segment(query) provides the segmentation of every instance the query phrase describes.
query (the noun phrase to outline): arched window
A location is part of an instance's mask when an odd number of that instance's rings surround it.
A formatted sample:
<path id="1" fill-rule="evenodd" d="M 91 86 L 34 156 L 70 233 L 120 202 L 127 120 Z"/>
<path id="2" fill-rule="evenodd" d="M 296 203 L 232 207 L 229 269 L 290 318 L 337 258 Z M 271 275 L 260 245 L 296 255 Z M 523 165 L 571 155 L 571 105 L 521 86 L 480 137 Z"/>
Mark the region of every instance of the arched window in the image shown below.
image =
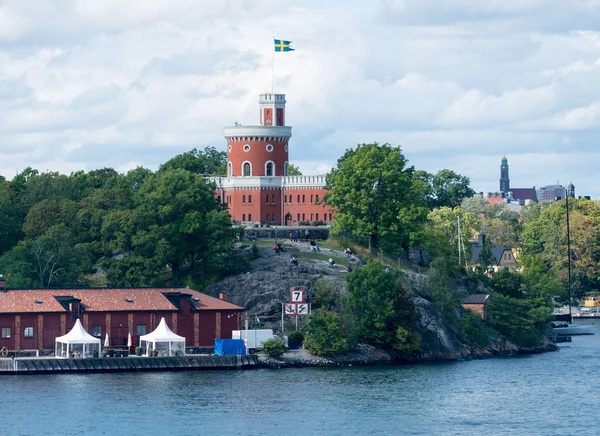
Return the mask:
<path id="1" fill-rule="evenodd" d="M 289 175 L 288 172 L 288 162 L 286 161 L 284 165 L 284 176 L 288 176 Z"/>
<path id="2" fill-rule="evenodd" d="M 244 162 L 243 165 L 243 171 L 242 173 L 244 177 L 251 176 L 252 174 L 251 168 L 251 164 L 248 162 Z"/>
<path id="3" fill-rule="evenodd" d="M 270 161 L 266 163 L 265 168 L 265 175 L 268 176 L 274 176 L 274 166 L 273 162 Z"/>
<path id="4" fill-rule="evenodd" d="M 232 177 L 232 164 L 233 163 L 229 162 L 228 161 L 227 172 L 228 177 Z"/>

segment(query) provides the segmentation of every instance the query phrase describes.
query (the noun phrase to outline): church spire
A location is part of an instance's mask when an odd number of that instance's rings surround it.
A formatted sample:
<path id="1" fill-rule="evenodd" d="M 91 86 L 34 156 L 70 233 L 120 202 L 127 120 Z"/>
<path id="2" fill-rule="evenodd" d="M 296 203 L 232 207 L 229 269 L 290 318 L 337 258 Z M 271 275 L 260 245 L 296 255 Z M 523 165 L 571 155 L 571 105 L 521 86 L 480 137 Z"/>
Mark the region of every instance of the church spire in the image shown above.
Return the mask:
<path id="1" fill-rule="evenodd" d="M 500 176 L 500 192 L 507 193 L 510 191 L 510 187 L 509 170 L 508 162 L 506 156 L 504 156 L 501 161 Z"/>

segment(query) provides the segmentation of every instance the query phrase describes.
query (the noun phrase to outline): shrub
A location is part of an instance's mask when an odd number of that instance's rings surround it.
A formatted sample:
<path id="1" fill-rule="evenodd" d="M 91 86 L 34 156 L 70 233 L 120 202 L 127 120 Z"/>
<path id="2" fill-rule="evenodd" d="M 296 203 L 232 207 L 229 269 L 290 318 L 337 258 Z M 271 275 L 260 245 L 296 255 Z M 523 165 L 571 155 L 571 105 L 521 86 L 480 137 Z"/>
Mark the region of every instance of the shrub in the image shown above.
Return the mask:
<path id="1" fill-rule="evenodd" d="M 279 338 L 272 338 L 267 340 L 262 343 L 262 349 L 264 353 L 268 356 L 272 358 L 277 358 L 281 356 L 285 352 L 285 348 L 283 340 Z"/>
<path id="2" fill-rule="evenodd" d="M 301 331 L 292 331 L 288 336 L 288 346 L 291 347 L 296 347 L 298 348 L 302 346 L 304 341 L 304 333 Z"/>
<path id="3" fill-rule="evenodd" d="M 477 343 L 481 347 L 487 347 L 489 344 L 490 333 L 488 328 L 480 316 L 472 310 L 465 310 L 460 319 L 460 323 L 461 333 L 469 339 Z"/>
<path id="4" fill-rule="evenodd" d="M 305 329 L 307 336 L 304 342 L 304 346 L 310 353 L 323 356 L 345 352 L 347 349 L 347 340 L 343 330 L 340 317 L 335 313 L 321 310 L 308 316 L 308 323 Z"/>
<path id="5" fill-rule="evenodd" d="M 255 259 L 259 258 L 260 256 L 259 250 L 257 245 L 255 243 L 253 244 L 252 245 L 252 249 L 251 247 L 252 253 L 252 258 Z"/>
<path id="6" fill-rule="evenodd" d="M 315 284 L 313 291 L 313 295 L 316 308 L 321 308 L 325 310 L 332 310 L 338 304 L 339 300 L 339 292 L 332 283 L 323 279 L 319 279 Z"/>

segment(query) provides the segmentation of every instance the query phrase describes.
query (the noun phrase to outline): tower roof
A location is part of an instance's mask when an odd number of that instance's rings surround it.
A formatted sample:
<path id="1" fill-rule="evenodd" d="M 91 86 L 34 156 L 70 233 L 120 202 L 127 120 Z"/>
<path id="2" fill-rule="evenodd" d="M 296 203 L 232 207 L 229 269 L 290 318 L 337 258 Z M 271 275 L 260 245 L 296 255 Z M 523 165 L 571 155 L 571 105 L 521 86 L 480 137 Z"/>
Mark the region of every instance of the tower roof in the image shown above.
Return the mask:
<path id="1" fill-rule="evenodd" d="M 505 157 L 503 157 L 501 163 L 501 165 L 508 165 L 507 158 Z"/>

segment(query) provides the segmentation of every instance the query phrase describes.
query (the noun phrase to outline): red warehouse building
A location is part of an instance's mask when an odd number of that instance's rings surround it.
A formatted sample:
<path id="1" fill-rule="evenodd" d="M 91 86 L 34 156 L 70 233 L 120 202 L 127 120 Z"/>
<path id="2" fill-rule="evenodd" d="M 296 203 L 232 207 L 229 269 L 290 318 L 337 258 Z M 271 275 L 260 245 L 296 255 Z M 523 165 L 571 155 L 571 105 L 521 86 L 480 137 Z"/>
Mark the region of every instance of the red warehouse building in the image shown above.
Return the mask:
<path id="1" fill-rule="evenodd" d="M 323 202 L 326 180 L 326 175 L 289 176 L 289 141 L 292 135 L 290 126 L 286 126 L 285 94 L 260 94 L 259 104 L 260 114 L 260 124 L 245 126 L 237 123 L 233 126 L 224 128 L 224 135 L 227 142 L 227 177 L 212 177 L 217 186 L 217 196 L 227 204 L 233 220 L 236 224 L 252 225 L 257 224 L 295 225 L 303 221 L 322 221 L 330 223 L 333 219 L 332 212 Z"/>
<path id="2" fill-rule="evenodd" d="M 226 301 L 226 294 L 222 294 L 220 300 L 187 288 L 109 288 L 37 290 L 33 289 L 5 290 L 0 289 L 0 346 L 12 350 L 29 350 L 54 349 L 56 337 L 65 335 L 79 318 L 87 332 L 103 341 L 108 332 L 110 345 L 126 345 L 129 332 L 135 344 L 139 344 L 139 336 L 153 331 L 163 317 L 174 332 L 185 337 L 188 347 L 212 347 L 216 338 L 231 338 L 231 332 L 240 328 L 242 308 Z"/>

